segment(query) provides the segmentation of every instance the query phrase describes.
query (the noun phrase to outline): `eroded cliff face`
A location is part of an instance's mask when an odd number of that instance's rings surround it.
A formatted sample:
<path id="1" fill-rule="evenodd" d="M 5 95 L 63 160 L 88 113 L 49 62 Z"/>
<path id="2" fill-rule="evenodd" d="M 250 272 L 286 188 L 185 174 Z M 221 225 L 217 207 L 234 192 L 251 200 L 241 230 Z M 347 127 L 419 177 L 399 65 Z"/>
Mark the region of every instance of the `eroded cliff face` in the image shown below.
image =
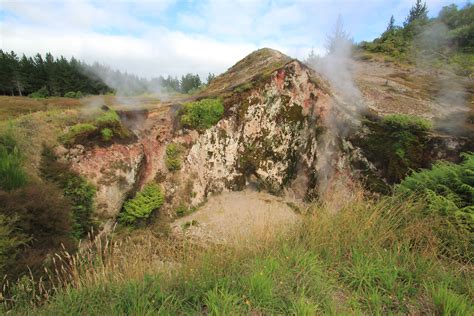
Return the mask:
<path id="1" fill-rule="evenodd" d="M 142 168 L 145 164 L 146 160 L 143 146 L 139 143 L 129 145 L 114 144 L 109 147 L 96 147 L 85 150 L 83 146 L 79 145 L 71 149 L 65 157 L 71 164 L 72 169 L 87 179 L 96 188 L 95 207 L 96 212 L 95 216 L 99 219 L 115 218 L 123 203 L 131 192 L 136 189 L 141 175 Z"/>
<path id="2" fill-rule="evenodd" d="M 58 154 L 71 164 L 71 168 L 89 181 L 96 188 L 95 207 L 95 217 L 100 220 L 113 219 L 118 215 L 125 200 L 131 196 L 145 184 L 153 180 L 157 173 L 166 171 L 163 160 L 166 145 L 172 136 L 172 118 L 167 107 L 160 107 L 152 111 L 135 111 L 130 109 L 121 113 L 123 123 L 127 124 L 137 137 L 136 142 L 129 144 L 116 143 L 105 146 L 87 146 L 77 145 L 69 150 L 63 149 L 58 149 Z M 135 112 L 139 113 L 138 117 Z"/>
<path id="3" fill-rule="evenodd" d="M 320 87 L 309 69 L 298 61 L 294 60 L 289 62 L 281 68 L 272 72 L 266 80 L 254 81 L 248 91 L 241 93 L 242 98 L 232 100 L 228 107 L 228 115 L 216 125 L 203 133 L 191 148 L 184 167 L 184 172 L 193 176 L 194 204 L 202 201 L 209 193 L 230 190 L 241 190 L 251 181 L 256 181 L 259 188 L 275 193 L 288 189 L 298 198 L 314 196 L 317 191 L 318 175 L 327 172 L 321 169 L 344 169 L 345 164 L 336 153 L 327 153 L 331 146 L 336 146 L 336 135 L 331 135 L 330 119 L 339 116 L 332 97 Z M 318 163 L 318 160 L 328 159 L 327 163 Z"/>

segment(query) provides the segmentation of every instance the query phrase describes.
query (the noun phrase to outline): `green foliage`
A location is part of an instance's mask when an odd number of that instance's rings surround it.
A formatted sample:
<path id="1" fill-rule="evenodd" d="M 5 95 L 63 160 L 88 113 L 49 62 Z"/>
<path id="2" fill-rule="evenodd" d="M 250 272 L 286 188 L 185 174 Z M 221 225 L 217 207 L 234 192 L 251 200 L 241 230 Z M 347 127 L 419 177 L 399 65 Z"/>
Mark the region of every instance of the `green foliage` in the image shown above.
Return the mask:
<path id="1" fill-rule="evenodd" d="M 78 91 L 77 92 L 71 91 L 66 93 L 65 92 L 64 97 L 69 98 L 76 98 L 78 99 L 83 97 L 83 96 L 82 92 Z"/>
<path id="2" fill-rule="evenodd" d="M 78 143 L 82 143 L 86 141 L 90 136 L 95 133 L 98 129 L 97 127 L 89 123 L 79 123 L 74 125 L 64 134 L 59 137 L 60 141 L 66 145 L 72 145 Z"/>
<path id="3" fill-rule="evenodd" d="M 209 128 L 217 123 L 221 118 L 224 112 L 224 107 L 221 100 L 217 99 L 203 99 L 203 100 L 187 103 L 183 107 L 181 115 L 181 124 L 185 127 L 194 129 L 203 130 Z"/>
<path id="4" fill-rule="evenodd" d="M 134 198 L 129 200 L 124 203 L 123 208 L 123 212 L 119 216 L 121 221 L 127 224 L 134 224 L 137 220 L 144 219 L 148 218 L 154 210 L 156 210 L 160 208 L 164 201 L 164 196 L 158 184 L 151 183 L 146 185 L 143 190 L 136 194 Z"/>
<path id="5" fill-rule="evenodd" d="M 386 54 L 397 60 L 409 62 L 416 62 L 422 57 L 423 61 L 435 66 L 439 64 L 450 64 L 458 74 L 468 76 L 474 74 L 474 60 L 473 62 L 474 44 L 474 6 L 468 2 L 461 8 L 454 4 L 443 7 L 436 18 L 430 19 L 427 16 L 428 9 L 425 4 L 418 0 L 411 9 L 404 23 L 403 27 L 395 26 L 393 18 L 390 20 L 388 29 L 372 42 L 361 42 L 360 47 L 368 51 Z"/>
<path id="6" fill-rule="evenodd" d="M 49 95 L 49 93 L 46 87 L 43 87 L 38 90 L 30 94 L 29 93 L 29 97 L 38 99 L 41 98 L 47 98 Z"/>
<path id="7" fill-rule="evenodd" d="M 176 171 L 181 169 L 182 161 L 181 162 L 181 157 L 183 150 L 182 146 L 178 144 L 174 143 L 171 143 L 167 145 L 166 150 L 166 155 L 165 162 L 166 166 L 169 171 Z"/>
<path id="8" fill-rule="evenodd" d="M 0 213 L 0 276 L 6 273 L 11 265 L 14 264 L 16 256 L 18 252 L 18 247 L 30 241 L 27 237 L 20 233 L 16 232 L 16 223 L 19 219 L 15 217 L 8 217 Z"/>
<path id="9" fill-rule="evenodd" d="M 473 305 L 469 303 L 469 300 L 467 296 L 459 294 L 452 290 L 448 284 L 444 284 L 438 285 L 430 284 L 426 286 L 428 291 L 429 292 L 436 310 L 436 314 L 443 315 L 472 315 L 474 311 Z"/>
<path id="10" fill-rule="evenodd" d="M 464 266 L 458 266 L 454 262 L 441 260 L 437 256 L 437 243 L 430 232 L 436 222 L 418 212 L 421 203 L 390 198 L 375 202 L 355 202 L 336 213 L 316 208 L 313 214 L 305 217 L 292 233 L 272 241 L 260 241 L 253 247 L 238 248 L 218 246 L 188 247 L 181 253 L 178 247 L 172 249 L 176 269 L 146 275 L 141 279 L 116 277 L 62 290 L 48 303 L 32 312 L 39 315 L 66 314 L 106 314 L 113 310 L 114 314 L 155 314 L 194 315 L 206 313 L 217 315 L 235 314 L 240 315 L 259 314 L 310 315 L 449 314 L 472 315 L 472 272 Z M 125 260 L 124 253 L 119 253 L 119 260 Z M 136 258 L 132 257 L 130 265 L 134 266 Z"/>
<path id="11" fill-rule="evenodd" d="M 417 169 L 424 166 L 423 163 L 427 163 L 425 156 L 427 137 L 427 133 L 431 127 L 431 123 L 423 119 L 412 116 L 399 114 L 389 115 L 378 121 L 373 121 L 367 120 L 363 123 L 369 128 L 370 132 L 366 137 L 359 141 L 361 146 L 369 159 L 381 169 L 386 179 L 391 183 L 399 182 L 407 174 L 410 169 Z"/>
<path id="12" fill-rule="evenodd" d="M 16 142 L 11 133 L 12 132 L 8 132 L 0 135 L 0 189 L 6 190 L 10 190 L 18 188 L 26 184 L 27 180 L 27 176 L 22 167 L 23 158 L 18 149 L 16 145 Z"/>
<path id="13" fill-rule="evenodd" d="M 463 163 L 457 164 L 445 162 L 438 162 L 433 165 L 431 169 L 414 172 L 403 180 L 396 188 L 397 192 L 408 194 L 418 193 L 425 197 L 427 202 L 425 212 L 438 214 L 445 218 L 463 235 L 467 238 L 474 233 L 474 154 L 471 153 L 462 155 L 464 159 Z M 474 240 L 471 239 L 467 249 L 464 244 L 458 245 L 454 243 L 452 236 L 446 235 L 448 246 L 455 253 L 468 258 L 474 259 Z"/>
<path id="14" fill-rule="evenodd" d="M 91 217 L 94 209 L 94 199 L 96 190 L 93 185 L 89 184 L 86 180 L 76 173 L 70 170 L 68 165 L 59 161 L 50 148 L 44 147 L 42 154 L 41 166 L 40 167 L 41 174 L 44 178 L 57 184 L 63 191 L 64 196 L 70 201 L 72 205 L 71 209 L 73 221 L 73 234 L 75 238 L 84 238 L 93 226 Z"/>
<path id="15" fill-rule="evenodd" d="M 201 80 L 198 74 L 194 75 L 190 73 L 189 73 L 184 76 L 183 75 L 180 82 L 180 86 L 181 92 L 186 93 L 190 93 L 194 90 L 198 89 L 201 85 Z"/>
<path id="16" fill-rule="evenodd" d="M 45 98 L 49 96 L 62 96 L 72 91 L 83 91 L 89 94 L 104 94 L 112 90 L 96 75 L 96 71 L 102 71 L 103 66 L 98 65 L 94 65 L 94 70 L 92 67 L 73 58 L 68 60 L 63 57 L 55 58 L 49 53 L 43 56 L 38 54 L 33 57 L 26 57 L 24 54 L 20 59 L 13 51 L 9 53 L 0 49 L 0 94 L 5 95 L 28 95 L 34 98 Z M 76 93 L 74 97 L 79 97 Z"/>
<path id="17" fill-rule="evenodd" d="M 100 114 L 94 121 L 86 123 L 79 123 L 73 126 L 65 133 L 58 138 L 64 144 L 70 146 L 76 144 L 83 144 L 89 141 L 100 140 L 107 142 L 111 141 L 114 137 L 120 139 L 126 139 L 132 137 L 132 133 L 123 125 L 119 116 L 116 111 L 110 109 Z"/>
<path id="18" fill-rule="evenodd" d="M 113 135 L 113 131 L 109 128 L 105 128 L 101 130 L 101 134 L 103 142 L 104 141 L 110 141 L 112 139 Z"/>
<path id="19" fill-rule="evenodd" d="M 120 139 L 125 139 L 131 137 L 131 133 L 128 129 L 124 127 L 121 121 L 120 117 L 117 112 L 111 109 L 104 112 L 96 119 L 94 124 L 99 129 L 103 130 L 108 129 L 112 132 L 112 136 L 114 136 Z"/>

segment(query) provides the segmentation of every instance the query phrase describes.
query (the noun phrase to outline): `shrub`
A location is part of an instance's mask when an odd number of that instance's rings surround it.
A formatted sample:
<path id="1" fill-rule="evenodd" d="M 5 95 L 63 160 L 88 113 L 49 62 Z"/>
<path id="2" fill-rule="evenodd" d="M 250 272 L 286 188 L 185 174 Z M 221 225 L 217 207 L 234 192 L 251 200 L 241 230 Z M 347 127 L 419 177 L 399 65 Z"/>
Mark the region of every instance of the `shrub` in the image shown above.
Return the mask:
<path id="1" fill-rule="evenodd" d="M 42 87 L 41 89 L 37 90 L 37 91 L 30 94 L 29 97 L 34 98 L 47 98 L 49 95 L 49 93 L 46 87 Z"/>
<path id="2" fill-rule="evenodd" d="M 17 232 L 16 225 L 18 219 L 16 216 L 12 217 L 8 217 L 0 213 L 0 276 L 6 273 L 11 265 L 14 264 L 16 256 L 18 252 L 18 247 L 24 244 L 29 240 L 26 236 L 22 234 Z"/>
<path id="3" fill-rule="evenodd" d="M 16 145 L 16 141 L 9 132 L 4 134 L 0 135 L 0 189 L 6 190 L 10 190 L 18 188 L 26 184 L 27 178 L 25 173 L 22 167 L 22 163 L 23 159 Z"/>
<path id="4" fill-rule="evenodd" d="M 95 121 L 95 126 L 102 130 L 109 129 L 112 133 L 112 135 L 117 137 L 121 139 L 124 139 L 132 136 L 128 129 L 124 127 L 119 116 L 116 111 L 109 109 L 99 116 Z"/>
<path id="5" fill-rule="evenodd" d="M 79 175 L 71 170 L 68 165 L 59 161 L 50 148 L 44 147 L 43 149 L 40 169 L 42 177 L 57 184 L 63 191 L 64 196 L 72 203 L 71 207 L 73 223 L 73 233 L 74 237 L 79 238 L 85 237 L 93 225 L 91 217 L 94 209 L 95 188 Z"/>
<path id="6" fill-rule="evenodd" d="M 64 97 L 69 98 L 76 98 L 76 93 L 73 91 L 69 92 L 68 92 L 64 94 Z"/>
<path id="7" fill-rule="evenodd" d="M 112 130 L 108 128 L 105 128 L 101 130 L 101 132 L 102 140 L 106 141 L 110 141 L 111 140 L 113 136 L 113 132 Z"/>
<path id="8" fill-rule="evenodd" d="M 438 162 L 432 166 L 429 170 L 425 169 L 418 172 L 414 172 L 403 180 L 396 188 L 396 191 L 403 194 L 410 194 L 417 193 L 425 197 L 427 204 L 425 212 L 438 214 L 444 217 L 451 224 L 463 235 L 467 237 L 474 231 L 474 154 L 463 154 L 464 161 L 460 164 L 456 164 L 445 162 Z M 464 243 L 455 242 L 449 232 L 443 231 L 446 243 L 451 252 L 460 252 L 463 257 L 474 258 L 474 240 L 471 239 L 467 247 Z"/>
<path id="9" fill-rule="evenodd" d="M 97 127 L 89 123 L 78 123 L 70 128 L 68 132 L 60 136 L 60 141 L 66 145 L 72 145 L 78 143 L 82 143 L 86 141 L 89 137 L 97 131 Z"/>
<path id="10" fill-rule="evenodd" d="M 82 98 L 84 96 L 82 92 L 81 91 L 77 91 L 76 94 L 76 96 L 74 97 L 78 98 Z"/>
<path id="11" fill-rule="evenodd" d="M 64 197 L 60 189 L 51 183 L 43 182 L 40 183 L 32 183 L 22 188 L 8 192 L 0 191 L 0 214 L 5 217 L 18 219 L 15 223 L 15 231 L 31 239 L 28 245 L 29 247 L 22 248 L 17 257 L 15 263 L 9 270 L 9 275 L 14 276 L 26 272 L 27 266 L 34 272 L 42 266 L 44 260 L 49 253 L 63 250 L 63 244 L 66 250 L 72 250 L 75 244 L 72 235 L 71 202 Z"/>
<path id="12" fill-rule="evenodd" d="M 194 129 L 203 130 L 209 128 L 218 122 L 221 118 L 224 112 L 224 107 L 220 99 L 204 99 L 199 101 L 187 103 L 185 104 L 181 114 L 181 124 L 185 127 Z"/>
<path id="13" fill-rule="evenodd" d="M 143 190 L 136 194 L 135 198 L 126 201 L 123 207 L 123 212 L 119 216 L 121 221 L 127 224 L 134 224 L 137 220 L 142 219 L 148 218 L 153 211 L 160 208 L 164 201 L 164 196 L 157 184 L 152 183 L 146 185 Z"/>
<path id="14" fill-rule="evenodd" d="M 169 171 L 176 171 L 181 169 L 181 163 L 182 165 L 181 156 L 183 149 L 179 144 L 173 143 L 171 143 L 167 145 L 166 150 L 166 157 L 165 162 L 166 166 Z"/>
<path id="15" fill-rule="evenodd" d="M 389 115 L 378 121 L 372 121 L 366 120 L 364 123 L 370 130 L 369 134 L 365 137 L 358 141 L 360 146 L 368 158 L 379 168 L 386 179 L 391 183 L 398 183 L 408 173 L 410 169 L 417 169 L 423 167 L 428 163 L 425 153 L 427 149 L 426 145 L 428 140 L 427 133 L 431 127 L 431 123 L 423 119 L 407 115 L 398 115 Z"/>

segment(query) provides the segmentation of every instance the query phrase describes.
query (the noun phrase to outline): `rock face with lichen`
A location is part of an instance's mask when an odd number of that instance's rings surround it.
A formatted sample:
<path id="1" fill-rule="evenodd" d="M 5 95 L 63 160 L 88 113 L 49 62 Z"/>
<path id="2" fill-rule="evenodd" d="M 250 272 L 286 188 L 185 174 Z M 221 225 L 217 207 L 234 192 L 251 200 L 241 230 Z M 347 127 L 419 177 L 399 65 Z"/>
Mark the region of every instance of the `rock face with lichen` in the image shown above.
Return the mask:
<path id="1" fill-rule="evenodd" d="M 215 126 L 205 131 L 197 140 L 190 150 L 186 160 L 185 171 L 193 177 L 194 204 L 202 201 L 209 193 L 242 189 L 251 181 L 256 181 L 260 188 L 277 194 L 286 188 L 292 188 L 292 184 L 296 182 L 300 185 L 297 194 L 301 198 L 313 194 L 316 187 L 318 168 L 329 167 L 317 165 L 321 147 L 327 145 L 321 140 L 323 135 L 331 132 L 327 125 L 328 113 L 337 111 L 330 96 L 323 87 L 323 82 L 318 82 L 311 70 L 297 60 L 291 60 L 282 66 L 270 72 L 266 78 L 259 76 L 254 77 L 244 84 L 245 90 L 241 91 L 239 86 L 232 88 L 239 91 L 240 98 L 231 97 L 224 100 L 228 115 Z M 337 159 L 330 164 L 337 165 Z"/>
<path id="2" fill-rule="evenodd" d="M 103 219 L 112 218 L 116 216 L 126 198 L 138 185 L 142 168 L 145 163 L 145 157 L 143 147 L 141 144 L 124 145 L 120 144 L 114 144 L 109 147 L 95 147 L 86 151 L 81 151 L 73 156 L 70 153 L 67 158 L 72 162 L 72 169 L 88 179 L 97 189 L 95 201 L 96 217 Z"/>

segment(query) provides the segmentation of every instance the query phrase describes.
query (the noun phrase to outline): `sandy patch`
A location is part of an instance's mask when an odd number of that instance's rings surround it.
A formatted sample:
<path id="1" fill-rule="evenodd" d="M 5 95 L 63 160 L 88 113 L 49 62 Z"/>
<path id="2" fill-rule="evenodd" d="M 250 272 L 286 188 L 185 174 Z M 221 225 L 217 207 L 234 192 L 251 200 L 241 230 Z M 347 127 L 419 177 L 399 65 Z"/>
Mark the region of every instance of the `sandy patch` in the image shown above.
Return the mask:
<path id="1" fill-rule="evenodd" d="M 274 237 L 283 232 L 297 222 L 300 217 L 286 203 L 283 199 L 266 193 L 247 190 L 236 192 L 227 192 L 210 197 L 205 205 L 192 214 L 176 220 L 172 225 L 172 230 L 175 234 L 203 241 L 211 241 L 221 243 L 241 243 L 244 241 L 256 241 Z"/>

